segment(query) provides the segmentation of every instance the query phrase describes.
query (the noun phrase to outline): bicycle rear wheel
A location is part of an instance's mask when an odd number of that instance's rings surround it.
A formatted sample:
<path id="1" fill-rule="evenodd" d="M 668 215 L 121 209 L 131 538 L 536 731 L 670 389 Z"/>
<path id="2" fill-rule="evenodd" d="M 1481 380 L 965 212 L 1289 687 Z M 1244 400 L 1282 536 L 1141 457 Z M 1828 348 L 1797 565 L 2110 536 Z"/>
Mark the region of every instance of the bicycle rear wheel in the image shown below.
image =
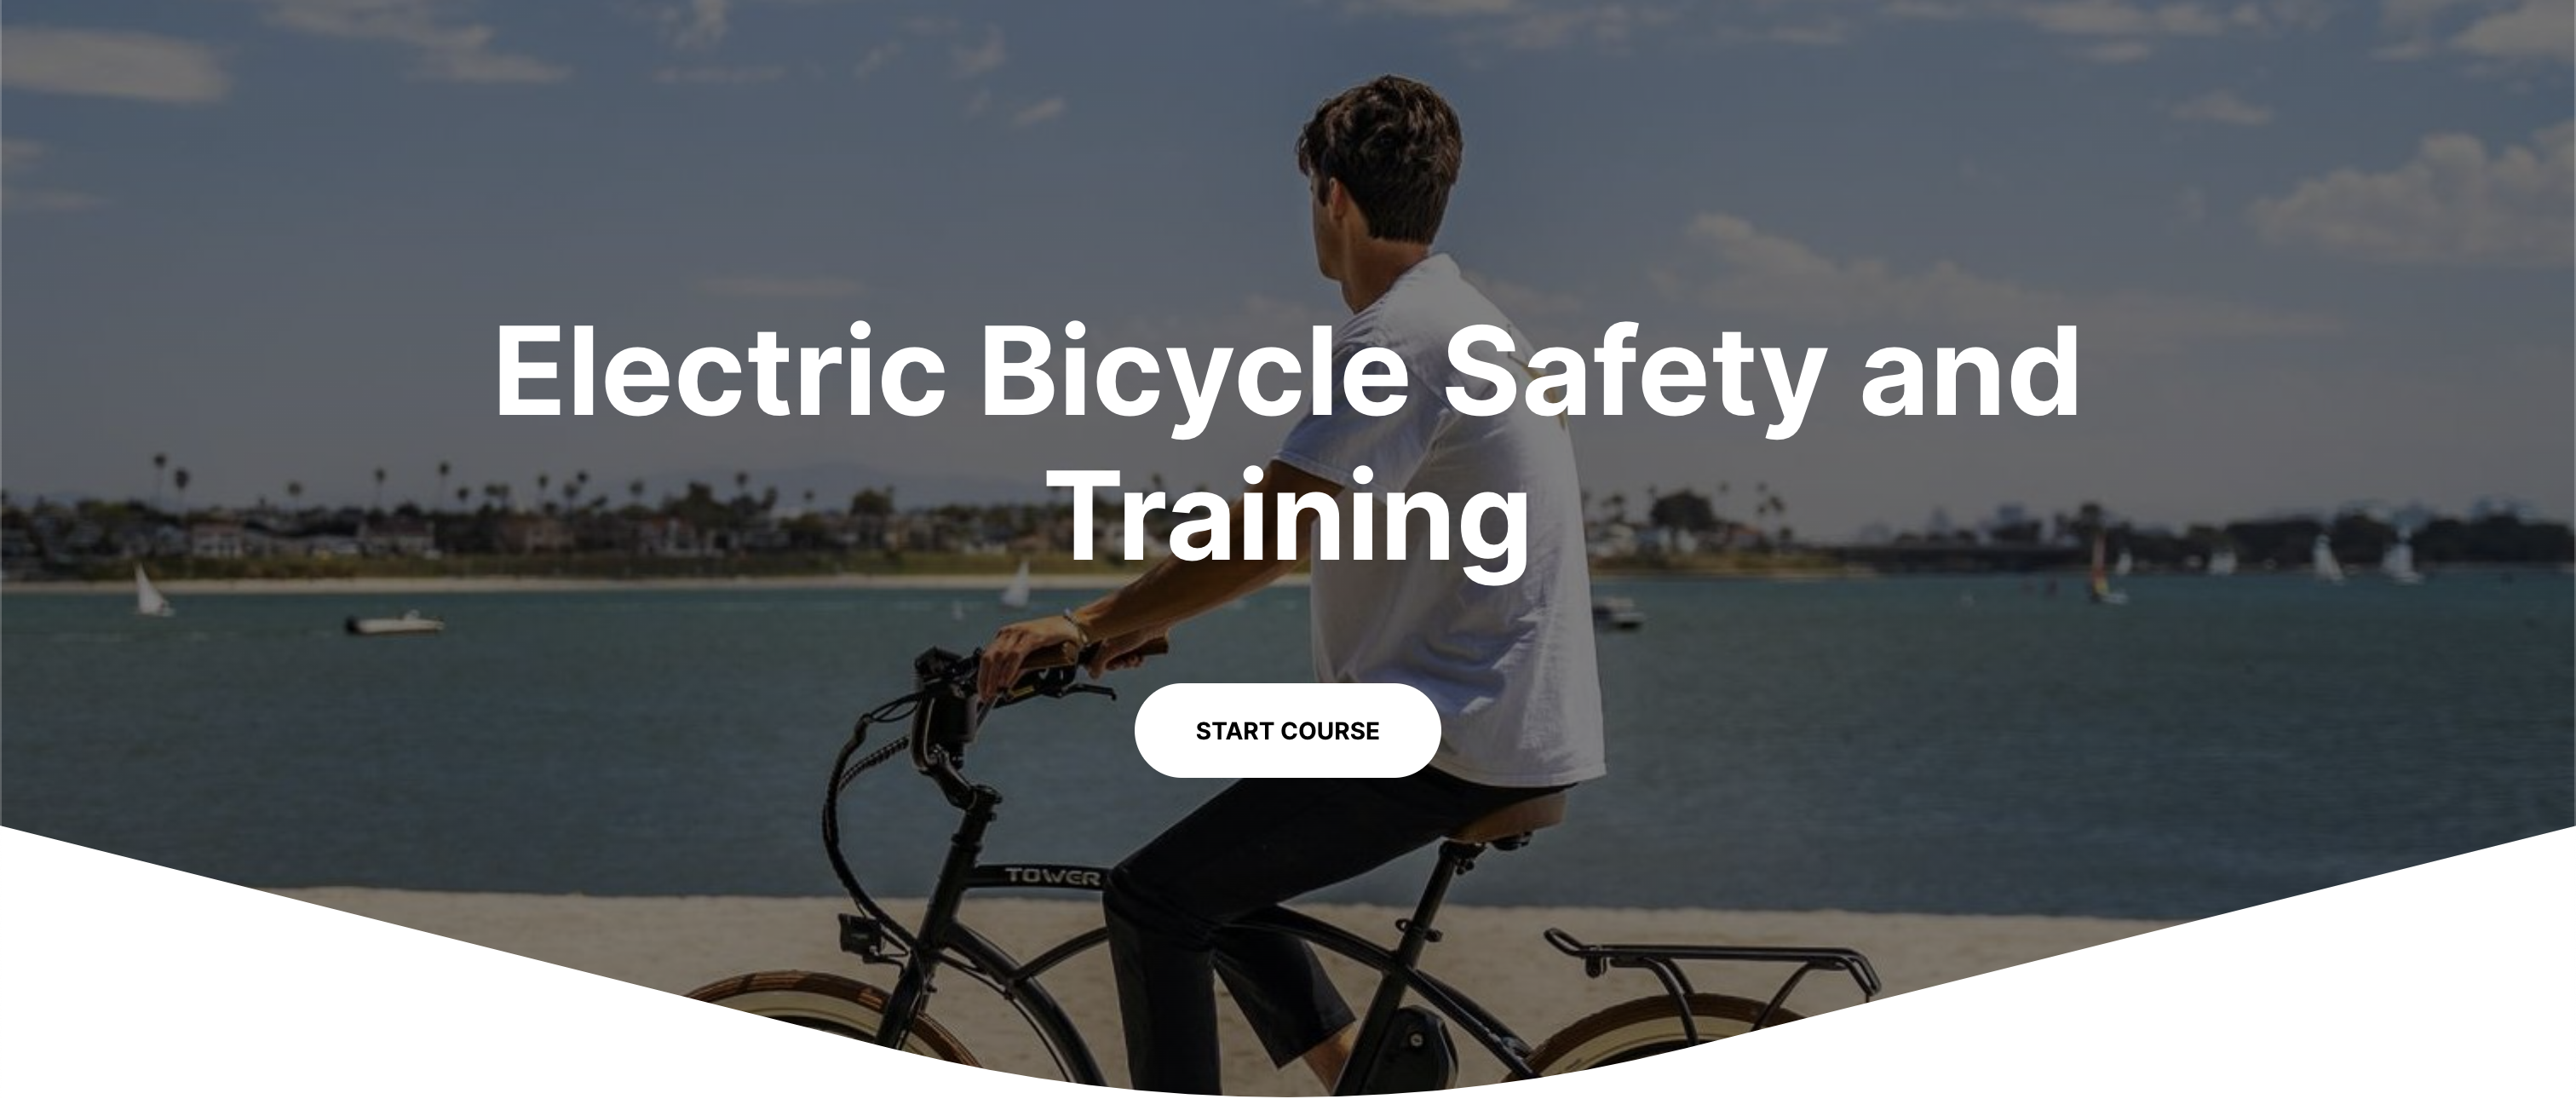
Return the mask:
<path id="1" fill-rule="evenodd" d="M 891 996 L 873 985 L 834 974 L 808 971 L 766 971 L 740 975 L 713 982 L 686 994 L 691 998 L 863 1041 L 873 1041 Z M 961 1042 L 927 1015 L 917 1017 L 902 1048 L 911 1053 L 971 1066 L 979 1064 Z"/>
<path id="2" fill-rule="evenodd" d="M 1617 1004 L 1579 1020 L 1542 1042 L 1528 1060 L 1537 1075 L 1554 1075 L 1625 1062 L 1688 1047 L 1689 1041 L 1672 996 L 1650 996 Z M 1688 997 L 1689 1012 L 1699 1037 L 1704 1041 L 1748 1033 L 1763 1011 L 1764 1003 L 1739 997 L 1702 993 Z M 1786 1008 L 1774 1013 L 1770 1026 L 1802 1017 Z"/>

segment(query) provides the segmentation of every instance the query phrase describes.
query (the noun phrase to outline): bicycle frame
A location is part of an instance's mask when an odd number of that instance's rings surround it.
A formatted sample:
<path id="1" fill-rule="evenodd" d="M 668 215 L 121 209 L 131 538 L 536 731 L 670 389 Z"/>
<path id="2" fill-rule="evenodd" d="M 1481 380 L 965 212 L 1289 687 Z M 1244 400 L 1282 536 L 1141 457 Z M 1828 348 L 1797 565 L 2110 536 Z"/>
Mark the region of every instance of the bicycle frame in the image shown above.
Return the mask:
<path id="1" fill-rule="evenodd" d="M 1069 864 L 983 863 L 976 861 L 984 834 L 997 815 L 999 793 L 980 785 L 968 786 L 964 815 L 918 928 L 908 934 L 849 881 L 865 912 L 842 914 L 841 948 L 874 963 L 901 966 L 876 1041 L 900 1049 L 923 1011 L 932 979 L 944 964 L 1004 997 L 1034 1029 L 1067 1080 L 1104 1086 L 1108 1083 L 1086 1039 L 1040 979 L 1047 971 L 1106 942 L 1106 929 L 1095 929 L 1057 943 L 1023 963 L 956 917 L 967 892 L 988 889 L 1042 889 L 1097 893 L 1106 887 L 1105 868 Z M 1275 905 L 1242 921 L 1247 926 L 1288 934 L 1366 967 L 1383 979 L 1391 972 L 1400 976 L 1397 989 L 1411 991 L 1493 1056 L 1513 1078 L 1532 1075 L 1526 1042 L 1479 1003 L 1405 959 L 1403 943 L 1393 952 L 1338 926 Z M 1435 890 L 1470 864 L 1481 846 L 1450 843 L 1443 846 L 1444 873 L 1438 876 Z M 1365 1052 L 1391 1020 L 1386 1011 L 1372 1010 L 1364 1019 L 1359 1048 Z M 1346 1094 L 1365 1087 L 1369 1061 L 1355 1055 L 1342 1086 Z M 1415 946 L 1436 936 L 1425 921 L 1407 921 L 1405 942 Z M 1434 894 L 1417 916 L 1439 904 Z M 890 939 L 911 940 L 890 950 Z"/>
<path id="2" fill-rule="evenodd" d="M 1001 995 L 1030 1024 L 1068 1081 L 1107 1085 L 1087 1040 L 1040 980 L 1047 971 L 1107 941 L 1105 927 L 1066 939 L 1023 963 L 957 918 L 966 894 L 983 888 L 1104 891 L 1109 871 L 1087 865 L 981 862 L 982 839 L 997 815 L 1000 792 L 965 778 L 961 766 L 985 711 L 971 698 L 974 659 L 932 649 L 915 660 L 917 691 L 862 716 L 835 762 L 822 813 L 823 840 L 834 871 L 860 911 L 840 915 L 840 947 L 870 962 L 900 967 L 874 1038 L 879 1045 L 901 1049 L 921 1017 L 935 977 L 943 964 Z M 1498 1061 L 1512 1080 L 1534 1076 L 1530 1046 L 1482 1005 L 1418 967 L 1421 950 L 1441 936 L 1431 925 L 1452 880 L 1472 867 L 1487 845 L 1448 840 L 1411 918 L 1397 921 L 1400 938 L 1391 951 L 1336 926 L 1276 905 L 1241 920 L 1245 926 L 1286 934 L 1357 963 L 1378 975 L 1378 985 L 1335 1093 L 1364 1094 L 1405 994 L 1416 995 Z M 946 800 L 962 813 L 918 928 L 906 929 L 868 895 L 840 847 L 840 795 L 849 782 L 908 747 L 914 769 L 937 782 Z M 1676 963 L 1706 959 L 1797 964 L 1752 1026 L 1768 1026 L 1805 975 L 1820 971 L 1848 973 L 1868 1000 L 1881 986 L 1866 957 L 1844 948 L 1591 945 L 1551 927 L 1545 940 L 1597 977 L 1611 968 L 1641 968 L 1654 974 L 1673 998 L 1688 1043 L 1701 1041 L 1690 1010 L 1691 985 Z M 1077 682 L 1069 666 L 1024 677 L 994 705 L 1007 705 L 1037 695 L 1113 692 Z M 911 733 L 852 763 L 872 723 L 909 715 Z M 1519 846 L 1517 838 L 1494 841 L 1505 849 Z"/>

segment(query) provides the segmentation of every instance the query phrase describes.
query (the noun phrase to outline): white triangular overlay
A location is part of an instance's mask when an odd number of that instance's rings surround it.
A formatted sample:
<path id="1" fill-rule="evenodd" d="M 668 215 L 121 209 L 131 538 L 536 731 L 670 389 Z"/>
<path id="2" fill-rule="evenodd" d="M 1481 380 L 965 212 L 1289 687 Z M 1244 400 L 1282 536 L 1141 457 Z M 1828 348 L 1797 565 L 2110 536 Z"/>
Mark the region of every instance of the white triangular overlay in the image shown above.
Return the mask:
<path id="1" fill-rule="evenodd" d="M 1511 1095 L 1618 1097 L 1708 1093 L 1869 1095 L 2484 1094 L 2564 1091 L 2576 936 L 2576 828 L 1884 1000 L 1681 1054 L 1512 1088 Z M 0 830 L 8 900 L 0 908 L 0 1077 L 16 1095 L 255 1090 L 267 1094 L 823 1094 L 937 1088 L 979 1095 L 1071 1096 L 1062 1084 L 941 1064 L 780 1025 L 651 990 L 9 830 Z"/>

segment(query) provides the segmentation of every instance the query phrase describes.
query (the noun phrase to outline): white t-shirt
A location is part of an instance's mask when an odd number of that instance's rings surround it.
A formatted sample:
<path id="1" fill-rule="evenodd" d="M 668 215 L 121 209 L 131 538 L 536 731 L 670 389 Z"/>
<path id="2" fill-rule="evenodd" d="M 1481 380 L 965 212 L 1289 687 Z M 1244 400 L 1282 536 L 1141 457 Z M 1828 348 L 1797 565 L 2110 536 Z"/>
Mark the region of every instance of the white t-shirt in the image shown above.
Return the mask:
<path id="1" fill-rule="evenodd" d="M 1453 334 L 1470 325 L 1493 324 L 1512 332 L 1516 357 L 1525 360 L 1533 347 L 1445 254 L 1434 254 L 1404 273 L 1385 295 L 1337 327 L 1332 414 L 1309 414 L 1288 433 L 1277 458 L 1346 488 L 1342 536 L 1352 537 L 1351 492 L 1373 492 L 1379 520 L 1374 560 L 1316 560 L 1312 566 L 1312 644 L 1318 679 L 1329 682 L 1400 682 L 1420 688 L 1443 717 L 1443 743 L 1432 765 L 1459 778 L 1500 787 L 1552 786 L 1592 779 L 1605 774 L 1602 717 L 1579 482 L 1567 424 L 1517 406 L 1491 417 L 1455 412 L 1445 393 L 1452 384 L 1483 396 L 1492 386 L 1453 369 L 1447 351 Z M 1524 572 L 1513 584 L 1486 587 L 1465 575 L 1466 567 L 1502 563 L 1480 560 L 1456 529 L 1469 501 L 1479 492 L 1527 493 Z M 1410 375 L 1402 409 L 1385 417 L 1346 407 L 1338 377 L 1353 355 L 1367 347 L 1384 347 L 1402 358 Z M 1433 533 L 1419 516 L 1408 527 L 1407 560 L 1385 560 L 1384 493 L 1436 493 L 1449 504 L 1450 560 L 1427 559 Z M 1352 470 L 1363 465 L 1374 471 L 1370 485 L 1356 486 Z M 1503 534 L 1500 517 L 1488 517 L 1489 540 Z M 1489 343 L 1477 357 L 1504 361 Z"/>

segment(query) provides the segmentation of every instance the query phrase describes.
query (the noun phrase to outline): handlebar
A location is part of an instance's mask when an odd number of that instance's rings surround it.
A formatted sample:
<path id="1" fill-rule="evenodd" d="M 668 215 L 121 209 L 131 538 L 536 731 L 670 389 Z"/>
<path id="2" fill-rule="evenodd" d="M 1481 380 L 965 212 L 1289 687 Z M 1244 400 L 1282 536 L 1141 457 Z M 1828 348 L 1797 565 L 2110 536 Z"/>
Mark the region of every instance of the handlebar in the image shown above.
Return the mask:
<path id="1" fill-rule="evenodd" d="M 1069 641 L 1054 648 L 1031 653 L 1022 660 L 1022 675 L 993 701 L 991 709 L 1009 705 L 1034 696 L 1059 697 L 1074 693 L 1099 693 L 1114 696 L 1114 690 L 1077 683 L 1078 674 L 1097 654 L 1101 643 L 1080 647 Z M 971 694 L 980 670 L 981 649 L 961 656 L 935 647 L 920 654 L 914 662 L 916 685 L 921 691 L 936 693 L 964 688 Z M 1135 651 L 1132 655 L 1150 657 L 1169 653 L 1169 639 L 1157 638 Z"/>
<path id="2" fill-rule="evenodd" d="M 1097 645 L 1080 648 L 1070 643 L 1028 656 L 1020 678 L 988 706 L 978 705 L 976 688 L 982 650 L 960 655 L 933 647 L 914 658 L 915 690 L 862 715 L 836 758 L 822 808 L 822 836 L 833 870 L 850 897 L 881 927 L 892 929 L 906 950 L 915 945 L 861 887 L 840 843 L 841 792 L 859 775 L 908 750 L 913 768 L 936 783 L 947 801 L 960 809 L 988 812 L 1000 795 L 989 788 L 970 783 L 959 769 L 985 712 L 1034 697 L 1094 693 L 1115 698 L 1114 689 L 1079 681 L 1080 669 L 1097 655 Z M 908 719 L 911 733 L 858 758 L 873 723 Z M 1136 655 L 1150 657 L 1169 652 L 1168 641 L 1159 638 L 1136 650 Z"/>
<path id="3" fill-rule="evenodd" d="M 937 781 L 951 802 L 963 806 L 974 791 L 957 771 L 985 713 L 1035 697 L 1062 697 L 1073 694 L 1098 694 L 1115 698 L 1113 688 L 1079 681 L 1080 669 L 1098 654 L 1098 646 L 1078 647 L 1069 642 L 1032 654 L 1023 661 L 1024 673 L 987 705 L 978 705 L 976 683 L 982 650 L 960 656 L 935 647 L 923 652 L 914 661 L 917 691 L 908 698 L 913 704 L 909 745 L 915 769 Z M 1148 657 L 1168 651 L 1168 642 L 1159 638 L 1136 651 Z"/>

